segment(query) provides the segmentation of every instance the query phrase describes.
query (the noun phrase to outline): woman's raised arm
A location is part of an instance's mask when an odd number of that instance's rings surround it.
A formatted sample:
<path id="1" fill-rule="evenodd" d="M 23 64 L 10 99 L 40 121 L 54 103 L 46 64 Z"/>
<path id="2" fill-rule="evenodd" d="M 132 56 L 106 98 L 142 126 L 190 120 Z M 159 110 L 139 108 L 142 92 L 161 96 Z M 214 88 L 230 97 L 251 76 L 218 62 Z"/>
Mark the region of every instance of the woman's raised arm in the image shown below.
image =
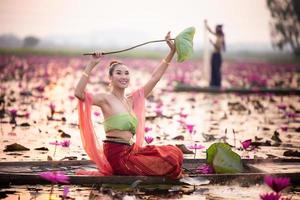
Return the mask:
<path id="1" fill-rule="evenodd" d="M 204 20 L 205 25 L 206 29 L 212 34 L 215 35 L 217 34 L 213 31 L 212 30 L 208 25 L 207 20 Z"/>
<path id="2" fill-rule="evenodd" d="M 76 97 L 81 100 L 84 100 L 84 94 L 86 86 L 88 82 L 89 76 L 94 67 L 99 63 L 99 58 L 103 55 L 100 53 L 96 53 L 93 57 L 94 59 L 88 64 L 84 70 L 80 79 L 75 89 L 75 97 Z"/>
<path id="3" fill-rule="evenodd" d="M 164 58 L 160 64 L 154 71 L 151 78 L 144 86 L 144 96 L 147 97 L 151 92 L 157 83 L 161 78 L 165 72 L 171 61 L 174 56 L 176 49 L 174 42 L 170 39 L 170 32 L 168 32 L 165 38 L 170 49 L 170 51 L 168 55 Z"/>

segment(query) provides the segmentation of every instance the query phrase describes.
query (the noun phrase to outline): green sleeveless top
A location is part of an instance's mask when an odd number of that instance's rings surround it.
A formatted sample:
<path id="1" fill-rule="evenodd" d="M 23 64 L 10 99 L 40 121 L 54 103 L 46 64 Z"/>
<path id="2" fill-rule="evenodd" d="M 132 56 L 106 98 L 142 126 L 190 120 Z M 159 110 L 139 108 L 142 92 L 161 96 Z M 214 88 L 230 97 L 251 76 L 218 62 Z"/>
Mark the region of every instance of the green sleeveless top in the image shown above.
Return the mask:
<path id="1" fill-rule="evenodd" d="M 121 114 L 113 115 L 107 118 L 103 123 L 105 131 L 106 132 L 113 130 L 129 131 L 134 134 L 136 133 L 136 129 L 137 127 L 138 121 L 136 117 L 129 113 L 123 113 Z"/>

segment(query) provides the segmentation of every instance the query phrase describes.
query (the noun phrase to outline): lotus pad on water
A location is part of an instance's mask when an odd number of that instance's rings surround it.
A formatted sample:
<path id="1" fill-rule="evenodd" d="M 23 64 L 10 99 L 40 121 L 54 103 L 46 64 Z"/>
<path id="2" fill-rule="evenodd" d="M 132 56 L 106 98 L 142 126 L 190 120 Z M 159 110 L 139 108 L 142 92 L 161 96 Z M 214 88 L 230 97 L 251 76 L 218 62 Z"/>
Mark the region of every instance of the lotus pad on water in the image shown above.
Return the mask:
<path id="1" fill-rule="evenodd" d="M 176 36 L 175 40 L 175 44 L 177 53 L 177 60 L 178 62 L 182 62 L 188 59 L 192 56 L 193 52 L 193 39 L 195 32 L 195 28 L 193 27 L 189 27 L 181 32 L 180 34 Z"/>
<path id="2" fill-rule="evenodd" d="M 232 151 L 229 145 L 224 143 L 214 143 L 208 148 L 206 152 L 207 154 L 207 163 L 211 165 L 214 169 L 216 173 L 239 173 L 243 172 L 244 168 L 243 167 L 242 161 L 239 155 Z"/>

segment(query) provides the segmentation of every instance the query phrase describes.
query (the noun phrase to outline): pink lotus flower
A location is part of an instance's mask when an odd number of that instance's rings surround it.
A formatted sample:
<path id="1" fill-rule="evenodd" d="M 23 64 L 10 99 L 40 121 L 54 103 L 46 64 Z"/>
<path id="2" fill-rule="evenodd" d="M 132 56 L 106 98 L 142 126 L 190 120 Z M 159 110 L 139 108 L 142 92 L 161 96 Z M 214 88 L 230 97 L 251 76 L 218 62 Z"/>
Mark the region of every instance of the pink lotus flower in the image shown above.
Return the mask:
<path id="1" fill-rule="evenodd" d="M 284 189 L 290 185 L 290 179 L 285 177 L 279 177 L 265 176 L 264 180 L 265 184 L 267 184 L 273 191 L 278 192 L 279 192 Z"/>
<path id="2" fill-rule="evenodd" d="M 30 115 L 29 111 L 28 113 L 27 111 L 24 115 L 24 117 L 28 119 Z"/>
<path id="3" fill-rule="evenodd" d="M 201 149 L 205 148 L 205 146 L 198 144 L 194 144 L 186 146 L 190 149 Z"/>
<path id="4" fill-rule="evenodd" d="M 67 198 L 67 196 L 69 192 L 69 187 L 65 186 L 64 185 L 63 195 L 63 199 Z"/>
<path id="5" fill-rule="evenodd" d="M 55 111 L 55 106 L 56 108 L 55 104 L 51 103 L 50 103 L 49 107 L 52 113 L 53 112 Z"/>
<path id="6" fill-rule="evenodd" d="M 99 112 L 95 111 L 94 114 L 96 117 L 100 116 L 102 114 Z"/>
<path id="7" fill-rule="evenodd" d="M 279 193 L 275 193 L 274 192 L 270 193 L 260 194 L 260 199 L 263 200 L 279 200 L 281 196 Z"/>
<path id="8" fill-rule="evenodd" d="M 279 200 L 292 200 L 292 197 L 281 197 L 281 199 Z"/>
<path id="9" fill-rule="evenodd" d="M 253 140 L 249 139 L 247 140 L 246 140 L 242 142 L 241 143 L 244 149 L 246 149 L 251 145 L 252 141 Z"/>
<path id="10" fill-rule="evenodd" d="M 69 147 L 70 145 L 70 140 L 65 140 L 61 142 L 55 141 L 56 142 L 51 142 L 48 144 L 59 146 L 61 145 L 63 147 Z"/>
<path id="11" fill-rule="evenodd" d="M 186 127 L 190 134 L 193 133 L 194 127 L 196 125 L 192 124 L 186 124 Z"/>
<path id="12" fill-rule="evenodd" d="M 156 116 L 162 116 L 162 110 L 160 107 L 158 108 L 155 109 Z"/>
<path id="13" fill-rule="evenodd" d="M 293 112 L 287 112 L 285 113 L 286 117 L 290 118 L 294 118 L 298 117 L 298 114 Z"/>
<path id="14" fill-rule="evenodd" d="M 152 130 L 152 128 L 150 127 L 145 127 L 145 129 L 144 129 L 146 133 Z"/>
<path id="15" fill-rule="evenodd" d="M 17 109 L 12 109 L 9 111 L 11 116 L 14 118 L 17 116 Z"/>
<path id="16" fill-rule="evenodd" d="M 69 183 L 69 177 L 67 176 L 62 172 L 56 171 L 58 172 L 43 172 L 39 174 L 40 177 L 53 183 Z"/>
<path id="17" fill-rule="evenodd" d="M 153 137 L 149 136 L 145 136 L 144 138 L 147 143 L 148 144 L 152 143 L 154 139 Z"/>
<path id="18" fill-rule="evenodd" d="M 288 130 L 288 126 L 281 126 L 281 130 L 285 132 Z"/>
<path id="19" fill-rule="evenodd" d="M 181 118 L 185 118 L 189 115 L 188 114 L 180 112 L 179 115 Z"/>
<path id="20" fill-rule="evenodd" d="M 278 109 L 282 110 L 286 110 L 287 106 L 283 104 L 279 104 L 278 106 L 277 104 Z"/>
<path id="21" fill-rule="evenodd" d="M 75 99 L 75 97 L 70 95 L 69 98 L 71 101 Z"/>
<path id="22" fill-rule="evenodd" d="M 204 164 L 199 166 L 198 166 L 196 170 L 196 172 L 200 173 L 201 174 L 212 174 L 214 173 L 214 169 L 209 165 L 208 164 Z"/>
<path id="23" fill-rule="evenodd" d="M 16 120 L 17 114 L 17 110 L 16 109 L 12 109 L 8 112 L 10 112 L 10 118 L 11 116 L 10 123 L 12 124 L 16 124 L 17 123 Z"/>
<path id="24" fill-rule="evenodd" d="M 213 100 L 212 104 L 213 103 L 214 104 L 218 104 L 219 102 L 217 99 Z"/>
<path id="25" fill-rule="evenodd" d="M 44 89 L 45 87 L 41 85 L 35 88 L 38 92 L 43 93 L 44 91 Z"/>
<path id="26" fill-rule="evenodd" d="M 279 200 L 291 200 L 293 198 L 291 197 L 283 197 Z"/>
<path id="27" fill-rule="evenodd" d="M 62 147 L 69 147 L 70 145 L 70 140 L 65 140 L 60 143 Z"/>

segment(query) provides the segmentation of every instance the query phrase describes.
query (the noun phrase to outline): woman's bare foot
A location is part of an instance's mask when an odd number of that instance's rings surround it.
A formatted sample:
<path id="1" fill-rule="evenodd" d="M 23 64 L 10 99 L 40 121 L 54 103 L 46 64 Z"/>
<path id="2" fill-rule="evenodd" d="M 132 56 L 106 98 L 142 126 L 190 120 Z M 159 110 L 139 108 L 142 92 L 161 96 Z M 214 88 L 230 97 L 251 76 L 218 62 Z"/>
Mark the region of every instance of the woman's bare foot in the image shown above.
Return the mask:
<path id="1" fill-rule="evenodd" d="M 184 172 L 182 172 L 179 177 L 179 179 L 187 177 L 189 177 L 189 174 L 188 174 Z"/>

